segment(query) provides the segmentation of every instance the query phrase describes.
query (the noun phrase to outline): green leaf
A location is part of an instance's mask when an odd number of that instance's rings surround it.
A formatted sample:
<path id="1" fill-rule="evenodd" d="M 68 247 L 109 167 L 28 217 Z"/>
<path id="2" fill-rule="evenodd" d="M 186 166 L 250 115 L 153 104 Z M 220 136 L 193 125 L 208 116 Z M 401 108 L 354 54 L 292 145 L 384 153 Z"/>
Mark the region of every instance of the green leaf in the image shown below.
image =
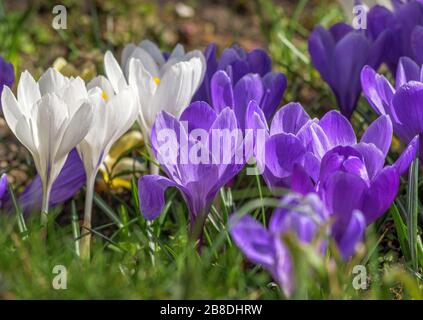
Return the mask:
<path id="1" fill-rule="evenodd" d="M 418 270 L 418 257 L 417 253 L 418 235 L 417 224 L 419 208 L 418 189 L 418 179 L 419 161 L 417 156 L 411 166 L 409 172 L 408 190 L 407 207 L 407 224 L 408 234 L 410 253 L 412 264 L 413 269 L 416 273 Z"/>
<path id="2" fill-rule="evenodd" d="M 396 231 L 402 252 L 407 262 L 411 260 L 410 251 L 410 249 L 408 243 L 408 239 L 407 226 L 405 225 L 396 205 L 395 204 L 391 206 L 390 210 L 390 214 L 392 215 L 394 222 L 396 230 Z"/>

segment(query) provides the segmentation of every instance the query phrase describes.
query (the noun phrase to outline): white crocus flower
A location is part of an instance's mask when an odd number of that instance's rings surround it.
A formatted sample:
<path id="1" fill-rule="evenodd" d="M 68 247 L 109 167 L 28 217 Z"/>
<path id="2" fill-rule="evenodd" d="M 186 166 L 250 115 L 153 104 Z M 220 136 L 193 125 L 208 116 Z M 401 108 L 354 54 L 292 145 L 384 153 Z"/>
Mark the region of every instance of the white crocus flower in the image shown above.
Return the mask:
<path id="1" fill-rule="evenodd" d="M 151 130 L 157 114 L 161 111 L 165 111 L 177 117 L 185 110 L 202 81 L 206 70 L 206 64 L 205 59 L 201 51 L 196 50 L 186 53 L 181 45 L 177 45 L 166 61 L 161 52 L 153 42 L 144 40 L 138 47 L 132 44 L 125 47 L 122 56 L 122 69 L 110 51 L 105 54 L 105 72 L 116 92 L 127 83 L 137 91 L 139 113 L 138 120 L 146 143 L 148 146 Z"/>
<path id="2" fill-rule="evenodd" d="M 34 160 L 36 168 L 41 179 L 43 192 L 41 223 L 46 226 L 50 192 L 52 185 L 63 167 L 69 153 L 87 134 L 92 122 L 92 107 L 88 99 L 88 95 L 84 81 L 80 78 L 67 78 L 54 69 L 49 68 L 40 78 L 37 83 L 28 71 L 23 72 L 19 81 L 16 99 L 11 90 L 5 86 L 1 98 L 4 114 L 7 124 L 19 140 L 30 152 Z"/>
<path id="3" fill-rule="evenodd" d="M 82 160 L 85 169 L 87 182 L 84 219 L 81 242 L 81 257 L 85 258 L 89 258 L 90 252 L 90 240 L 91 216 L 93 197 L 95 178 L 101 165 L 105 159 L 112 146 L 135 122 L 138 112 L 135 95 L 133 89 L 129 87 L 122 88 L 117 94 L 113 89 L 109 81 L 103 76 L 98 76 L 89 82 L 87 86 L 93 107 L 93 123 L 88 133 L 77 147 L 78 152 Z"/>

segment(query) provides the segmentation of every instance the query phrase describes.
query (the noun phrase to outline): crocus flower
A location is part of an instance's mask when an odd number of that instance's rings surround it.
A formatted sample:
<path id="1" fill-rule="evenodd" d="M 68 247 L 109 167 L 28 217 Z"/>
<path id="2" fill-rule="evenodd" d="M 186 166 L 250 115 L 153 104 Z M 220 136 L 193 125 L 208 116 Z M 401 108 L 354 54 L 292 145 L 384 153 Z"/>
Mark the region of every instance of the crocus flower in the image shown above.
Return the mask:
<path id="1" fill-rule="evenodd" d="M 61 171 L 52 186 L 51 193 L 49 200 L 49 207 L 54 207 L 66 201 L 75 195 L 79 191 L 86 181 L 86 176 L 83 164 L 76 149 L 73 149 L 69 154 Z M 37 175 L 18 198 L 20 207 L 23 212 L 27 214 L 31 212 L 42 208 L 42 184 L 40 176 Z M 6 206 L 8 208 L 12 208 L 12 205 L 9 199 Z"/>
<path id="2" fill-rule="evenodd" d="M 337 100 L 338 105 L 343 115 L 350 118 L 355 108 L 361 93 L 360 74 L 361 70 L 366 64 L 371 66 L 376 69 L 381 65 L 384 52 L 388 36 L 388 32 L 383 32 L 374 39 L 369 32 L 362 30 L 356 30 L 344 23 L 334 24 L 328 31 L 319 25 L 314 29 L 309 38 L 309 50 L 313 64 L 323 78 L 331 88 Z"/>
<path id="3" fill-rule="evenodd" d="M 7 175 L 4 173 L 3 173 L 0 178 L 0 207 L 3 207 L 4 201 L 7 197 L 8 182 Z"/>
<path id="4" fill-rule="evenodd" d="M 400 59 L 396 76 L 396 84 L 395 89 L 384 76 L 376 73 L 371 67 L 367 66 L 362 71 L 361 77 L 364 94 L 370 104 L 378 114 L 389 116 L 393 124 L 394 131 L 404 143 L 409 143 L 415 136 L 423 134 L 423 117 L 421 112 L 423 104 L 423 66 L 419 66 L 409 58 L 405 57 Z M 423 148 L 419 147 L 419 153 L 420 159 L 423 159 Z"/>
<path id="5" fill-rule="evenodd" d="M 415 156 L 419 137 L 414 138 L 403 153 L 392 166 L 384 166 L 386 156 L 389 150 L 393 132 L 391 120 L 384 114 L 369 126 L 358 143 L 353 129 L 348 120 L 336 111 L 329 112 L 321 119 L 310 119 L 299 104 L 291 104 L 277 112 L 273 120 L 270 135 L 266 142 L 265 161 L 258 159 L 259 164 L 265 162 L 266 169 L 264 175 L 269 187 L 284 186 L 304 194 L 313 192 L 319 195 L 330 213 L 334 218 L 334 237 L 339 243 L 343 242 L 342 238 L 350 225 L 360 226 L 354 212 L 358 210 L 362 213 L 367 224 L 373 222 L 387 210 L 394 200 L 398 190 L 400 177 L 408 168 Z M 263 126 L 261 121 L 264 117 L 259 108 L 250 109 L 248 116 L 250 127 L 258 128 Z M 273 173 L 272 180 L 266 177 L 267 168 Z M 347 249 L 343 249 L 345 259 L 351 253 Z M 352 250 L 352 246 L 348 245 L 351 241 L 344 245 Z"/>
<path id="6" fill-rule="evenodd" d="M 194 102 L 186 109 L 178 119 L 166 112 L 161 112 L 157 117 L 152 132 L 151 139 L 152 147 L 155 157 L 161 165 L 167 176 L 153 175 L 142 176 L 139 181 L 139 194 L 141 211 L 145 218 L 149 220 L 155 219 L 162 211 L 164 204 L 164 191 L 169 187 L 175 187 L 180 190 L 187 204 L 192 232 L 200 231 L 214 199 L 220 188 L 239 172 L 245 162 L 242 158 L 237 161 L 235 151 L 241 142 L 237 134 L 239 129 L 234 111 L 227 107 L 218 114 L 206 102 Z M 232 135 L 231 141 L 224 141 L 227 137 Z M 197 152 L 201 154 L 197 159 Z M 217 136 L 222 132 L 223 136 Z"/>
<path id="7" fill-rule="evenodd" d="M 384 54 L 384 63 L 385 61 L 394 75 L 401 57 L 409 57 L 419 64 L 423 63 L 422 43 L 423 35 L 423 1 L 394 1 L 393 11 L 381 6 L 376 6 L 372 8 L 368 15 L 368 24 L 374 36 L 378 36 L 379 34 L 388 32 L 389 36 L 387 45 L 387 49 Z"/>
<path id="8" fill-rule="evenodd" d="M 102 76 L 98 76 L 91 80 L 87 85 L 87 89 L 89 89 L 90 97 L 93 107 L 93 121 L 90 129 L 82 141 L 78 144 L 77 149 L 84 165 L 87 179 L 86 183 L 87 187 L 82 235 L 86 235 L 82 238 L 81 245 L 81 255 L 84 259 L 89 257 L 90 236 L 89 230 L 91 229 L 91 214 L 95 179 L 100 167 L 108 153 L 111 147 L 135 122 L 138 110 L 132 89 L 128 86 L 126 89 L 122 88 L 118 93 L 114 91 L 108 79 Z"/>
<path id="9" fill-rule="evenodd" d="M 67 78 L 50 67 L 41 77 L 37 83 L 27 71 L 22 73 L 17 90 L 18 101 L 8 87 L 4 87 L 2 98 L 3 111 L 7 124 L 19 140 L 30 152 L 34 160 L 37 171 L 41 178 L 43 193 L 43 202 L 41 219 L 44 226 L 47 222 L 47 216 L 50 193 L 52 185 L 63 167 L 69 153 L 87 134 L 92 122 L 92 107 L 88 100 L 88 95 L 84 81 L 80 78 Z"/>
<path id="10" fill-rule="evenodd" d="M 244 127 L 245 113 L 249 102 L 253 99 L 260 105 L 269 121 L 280 103 L 287 85 L 286 77 L 281 73 L 271 71 L 272 63 L 270 56 L 263 50 L 257 49 L 247 52 L 243 49 L 235 45 L 224 50 L 218 62 L 216 55 L 216 44 L 210 44 L 205 51 L 205 55 L 207 63 L 207 70 L 203 81 L 200 87 L 194 96 L 193 101 L 205 101 L 215 108 L 218 112 L 225 107 L 230 106 L 235 108 L 241 127 Z"/>
<path id="11" fill-rule="evenodd" d="M 4 59 L 0 55 L 0 96 L 1 94 L 4 86 L 12 87 L 13 84 L 15 79 L 14 73 L 14 69 L 12 64 Z M 1 108 L 1 103 L 0 106 Z"/>
<path id="12" fill-rule="evenodd" d="M 107 52 L 105 56 L 105 71 L 115 92 L 119 92 L 126 85 L 126 81 L 137 90 L 139 113 L 138 119 L 145 139 L 148 144 L 152 126 L 158 113 L 164 111 L 178 117 L 189 104 L 194 94 L 198 88 L 204 76 L 206 65 L 203 54 L 197 50 L 186 53 L 181 45 L 177 46 L 167 60 L 163 56 L 158 48 L 151 41 L 144 41 L 138 46 L 131 44 L 126 47 L 122 54 L 122 66 L 124 73 L 111 53 Z"/>
<path id="13" fill-rule="evenodd" d="M 283 242 L 282 236 L 290 232 L 295 234 L 297 238 L 301 243 L 308 244 L 315 240 L 319 232 L 327 225 L 329 217 L 325 208 L 318 197 L 314 194 L 310 194 L 304 197 L 294 193 L 290 193 L 281 200 L 280 205 L 273 213 L 270 220 L 268 230 L 261 224 L 249 215 L 242 216 L 232 215 L 230 222 L 230 233 L 236 244 L 251 262 L 261 265 L 269 271 L 274 279 L 280 286 L 286 296 L 290 297 L 293 293 L 295 289 L 294 271 L 294 265 L 289 250 Z M 322 248 L 325 249 L 325 241 L 320 241 L 315 251 L 322 253 Z"/>
<path id="14" fill-rule="evenodd" d="M 280 73 L 267 73 L 263 78 L 258 74 L 249 73 L 243 76 L 238 82 L 234 83 L 228 74 L 225 71 L 221 70 L 215 73 L 211 80 L 211 92 L 212 106 L 218 113 L 224 108 L 229 106 L 233 108 L 241 128 L 245 128 L 245 119 L 248 105 L 251 100 L 255 101 L 263 111 L 266 119 L 270 120 L 280 103 L 287 84 L 285 76 Z"/>
<path id="15" fill-rule="evenodd" d="M 207 62 L 207 68 L 203 83 L 201 85 L 193 100 L 198 101 L 205 101 L 211 104 L 212 102 L 211 87 L 211 80 L 214 74 L 219 70 L 225 71 L 230 77 L 234 85 L 244 76 L 250 73 L 259 75 L 263 77 L 271 71 L 272 63 L 270 56 L 263 50 L 257 49 L 247 52 L 242 48 L 236 45 L 229 48 L 225 48 L 219 60 L 216 57 L 216 44 L 210 44 L 205 50 L 204 54 Z"/>

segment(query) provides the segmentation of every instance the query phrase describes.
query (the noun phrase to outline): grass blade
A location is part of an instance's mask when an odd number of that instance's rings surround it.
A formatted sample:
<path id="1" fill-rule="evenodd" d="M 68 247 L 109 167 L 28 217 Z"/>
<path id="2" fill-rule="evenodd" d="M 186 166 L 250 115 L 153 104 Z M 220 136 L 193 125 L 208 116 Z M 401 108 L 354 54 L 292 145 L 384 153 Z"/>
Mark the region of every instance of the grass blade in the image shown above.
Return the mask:
<path id="1" fill-rule="evenodd" d="M 410 253 L 412 264 L 412 268 L 416 273 L 418 268 L 417 249 L 417 239 L 418 235 L 417 226 L 417 222 L 419 209 L 418 188 L 418 179 L 419 161 L 417 156 L 410 168 L 409 175 L 408 188 L 407 211 L 407 224 L 408 234 Z"/>

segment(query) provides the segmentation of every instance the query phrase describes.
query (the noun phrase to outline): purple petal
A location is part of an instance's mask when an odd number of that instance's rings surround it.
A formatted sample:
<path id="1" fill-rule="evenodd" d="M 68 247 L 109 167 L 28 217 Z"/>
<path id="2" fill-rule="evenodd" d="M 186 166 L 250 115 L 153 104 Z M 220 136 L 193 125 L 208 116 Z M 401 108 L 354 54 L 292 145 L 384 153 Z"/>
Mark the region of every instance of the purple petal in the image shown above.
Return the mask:
<path id="1" fill-rule="evenodd" d="M 417 65 L 418 64 L 408 57 L 401 57 L 399 61 L 399 62 L 396 75 L 396 88 L 398 89 L 402 86 L 408 82 L 413 81 L 420 81 L 420 67 Z"/>
<path id="2" fill-rule="evenodd" d="M 214 109 L 218 112 L 222 110 L 226 107 L 234 108 L 234 97 L 232 88 L 232 84 L 231 80 L 225 71 L 217 71 L 212 78 L 211 83 L 211 95 L 213 103 L 212 104 Z"/>
<path id="3" fill-rule="evenodd" d="M 398 191 L 399 183 L 399 175 L 396 168 L 392 166 L 384 168 L 371 182 L 370 188 L 365 193 L 362 211 L 366 219 L 366 223 L 370 224 L 378 218 L 390 207 L 394 200 Z"/>
<path id="4" fill-rule="evenodd" d="M 381 151 L 373 144 L 368 144 L 362 142 L 354 146 L 354 149 L 358 151 L 362 156 L 366 169 L 367 174 L 369 179 L 371 179 L 377 174 L 378 174 L 383 167 L 385 161 L 385 157 Z"/>
<path id="5" fill-rule="evenodd" d="M 241 127 L 244 128 L 245 124 L 245 118 L 248 105 L 252 99 L 258 103 L 261 101 L 263 94 L 263 86 L 262 81 L 259 75 L 255 74 L 249 74 L 245 76 L 235 85 L 234 92 L 235 107 L 234 108 L 236 116 Z"/>
<path id="6" fill-rule="evenodd" d="M 400 156 L 396 161 L 393 166 L 396 167 L 397 170 L 399 174 L 400 175 L 404 174 L 408 169 L 412 162 L 416 157 L 417 150 L 419 145 L 419 136 L 415 136 L 410 142 Z"/>
<path id="7" fill-rule="evenodd" d="M 333 80 L 332 78 L 333 70 L 332 66 L 333 58 L 333 53 L 335 46 L 335 42 L 330 32 L 321 26 L 317 26 L 312 32 L 309 37 L 308 43 L 309 51 L 311 58 L 312 62 L 315 67 L 319 72 L 324 80 L 330 84 Z"/>
<path id="8" fill-rule="evenodd" d="M 212 103 L 211 98 L 211 92 L 210 85 L 211 79 L 218 67 L 217 63 L 216 54 L 216 44 L 209 44 L 205 50 L 204 54 L 206 61 L 207 66 L 205 75 L 203 81 L 194 96 L 192 101 L 205 101 L 210 104 Z"/>
<path id="9" fill-rule="evenodd" d="M 301 140 L 307 151 L 312 153 L 317 159 L 321 159 L 332 146 L 326 134 L 316 121 L 309 121 L 299 130 L 297 136 Z"/>
<path id="10" fill-rule="evenodd" d="M 333 25 L 329 30 L 333 37 L 335 41 L 336 42 L 340 41 L 343 38 L 349 33 L 355 30 L 349 25 L 343 22 L 341 22 Z"/>
<path id="11" fill-rule="evenodd" d="M 357 32 L 351 32 L 339 41 L 336 46 L 334 52 L 334 65 L 333 67 L 337 75 L 332 84 L 332 88 L 336 96 L 342 114 L 349 118 L 351 117 L 361 92 L 360 75 L 362 69 L 366 64 L 370 54 L 371 45 L 369 40 L 361 33 Z M 354 51 L 354 55 L 350 53 Z"/>
<path id="12" fill-rule="evenodd" d="M 377 113 L 381 115 L 387 114 L 393 117 L 393 121 L 397 120 L 396 119 L 396 115 L 392 112 L 391 103 L 392 98 L 394 94 L 394 89 L 384 76 L 379 75 L 369 66 L 365 66 L 361 73 L 361 81 L 364 94 L 370 104 Z"/>
<path id="13" fill-rule="evenodd" d="M 260 264 L 269 269 L 271 269 L 275 263 L 275 251 L 272 238 L 266 229 L 259 223 L 249 215 L 245 215 L 240 218 L 236 215 L 232 215 L 230 222 L 230 233 L 234 241 L 237 245 L 247 257 L 251 261 L 254 263 Z"/>
<path id="14" fill-rule="evenodd" d="M 281 102 L 282 98 L 287 86 L 287 81 L 285 76 L 281 73 L 273 72 L 268 72 L 263 78 L 264 94 L 262 100 L 260 104 L 267 119 L 271 119 L 277 108 Z"/>
<path id="15" fill-rule="evenodd" d="M 141 177 L 138 182 L 138 186 L 139 198 L 141 213 L 147 220 L 153 220 L 158 217 L 161 213 L 165 203 L 164 194 L 165 190 L 169 187 L 177 186 L 177 184 L 165 177 L 157 175 L 146 175 Z"/>
<path id="16" fill-rule="evenodd" d="M 256 73 L 260 75 L 261 76 L 263 76 L 270 72 L 272 63 L 270 56 L 268 55 L 266 51 L 259 49 L 255 49 L 248 53 L 247 59 L 250 67 L 249 73 Z"/>
<path id="17" fill-rule="evenodd" d="M 1 175 L 0 182 L 0 207 L 2 206 L 4 201 L 6 198 L 7 194 L 8 182 L 7 176 L 5 173 Z"/>
<path id="18" fill-rule="evenodd" d="M 319 125 L 323 130 L 328 138 L 330 142 L 333 147 L 338 146 L 343 146 L 352 145 L 356 143 L 356 138 L 355 133 L 349 121 L 342 115 L 336 111 L 330 111 L 323 116 L 323 118 L 319 121 Z"/>
<path id="19" fill-rule="evenodd" d="M 303 195 L 307 195 L 307 194 L 315 191 L 315 189 L 310 177 L 303 168 L 303 167 L 298 164 L 295 164 L 294 166 L 292 175 L 291 180 L 291 184 L 290 186 L 293 191 L 299 193 Z"/>
<path id="20" fill-rule="evenodd" d="M 270 134 L 273 135 L 280 133 L 288 133 L 297 134 L 298 132 L 303 126 L 306 123 L 311 119 L 299 103 L 289 103 L 280 109 L 275 115 L 272 121 L 270 130 Z"/>
<path id="21" fill-rule="evenodd" d="M 361 138 L 361 142 L 367 143 L 371 143 L 381 150 L 385 157 L 386 157 L 390 147 L 392 139 L 393 131 L 392 123 L 389 117 L 385 115 L 382 115 L 369 126 Z"/>
<path id="22" fill-rule="evenodd" d="M 179 121 L 188 121 L 188 128 L 189 132 L 195 129 L 205 129 L 207 132 L 215 120 L 217 116 L 215 111 L 205 102 L 201 101 L 197 101 L 190 104 L 190 106 L 184 110 L 180 117 Z"/>
<path id="23" fill-rule="evenodd" d="M 412 34 L 411 39 L 414 55 L 418 64 L 423 64 L 423 25 L 420 25 L 415 28 Z"/>
<path id="24" fill-rule="evenodd" d="M 402 86 L 395 94 L 392 102 L 399 120 L 405 127 L 408 136 L 413 137 L 417 134 L 423 132 L 423 83 L 416 82 L 412 81 Z"/>
<path id="25" fill-rule="evenodd" d="M 265 156 L 266 154 L 266 166 L 275 176 L 281 178 L 286 177 L 292 174 L 294 164 L 296 163 L 301 164 L 304 158 L 305 152 L 306 152 L 301 142 L 298 138 L 291 134 L 280 133 L 272 136 L 266 141 Z"/>
<path id="26" fill-rule="evenodd" d="M 355 209 L 352 214 L 350 220 L 345 229 L 343 233 L 334 238 L 336 238 L 337 244 L 341 255 L 344 260 L 348 260 L 355 252 L 355 249 L 358 243 L 362 240 L 366 226 L 366 222 L 361 212 Z"/>
<path id="27" fill-rule="evenodd" d="M 319 188 L 319 192 L 324 203 L 329 212 L 336 217 L 335 224 L 344 227 L 349 220 L 353 211 L 356 210 L 360 210 L 363 205 L 364 196 L 367 189 L 366 183 L 357 175 L 345 172 L 339 171 L 332 174 Z"/>

